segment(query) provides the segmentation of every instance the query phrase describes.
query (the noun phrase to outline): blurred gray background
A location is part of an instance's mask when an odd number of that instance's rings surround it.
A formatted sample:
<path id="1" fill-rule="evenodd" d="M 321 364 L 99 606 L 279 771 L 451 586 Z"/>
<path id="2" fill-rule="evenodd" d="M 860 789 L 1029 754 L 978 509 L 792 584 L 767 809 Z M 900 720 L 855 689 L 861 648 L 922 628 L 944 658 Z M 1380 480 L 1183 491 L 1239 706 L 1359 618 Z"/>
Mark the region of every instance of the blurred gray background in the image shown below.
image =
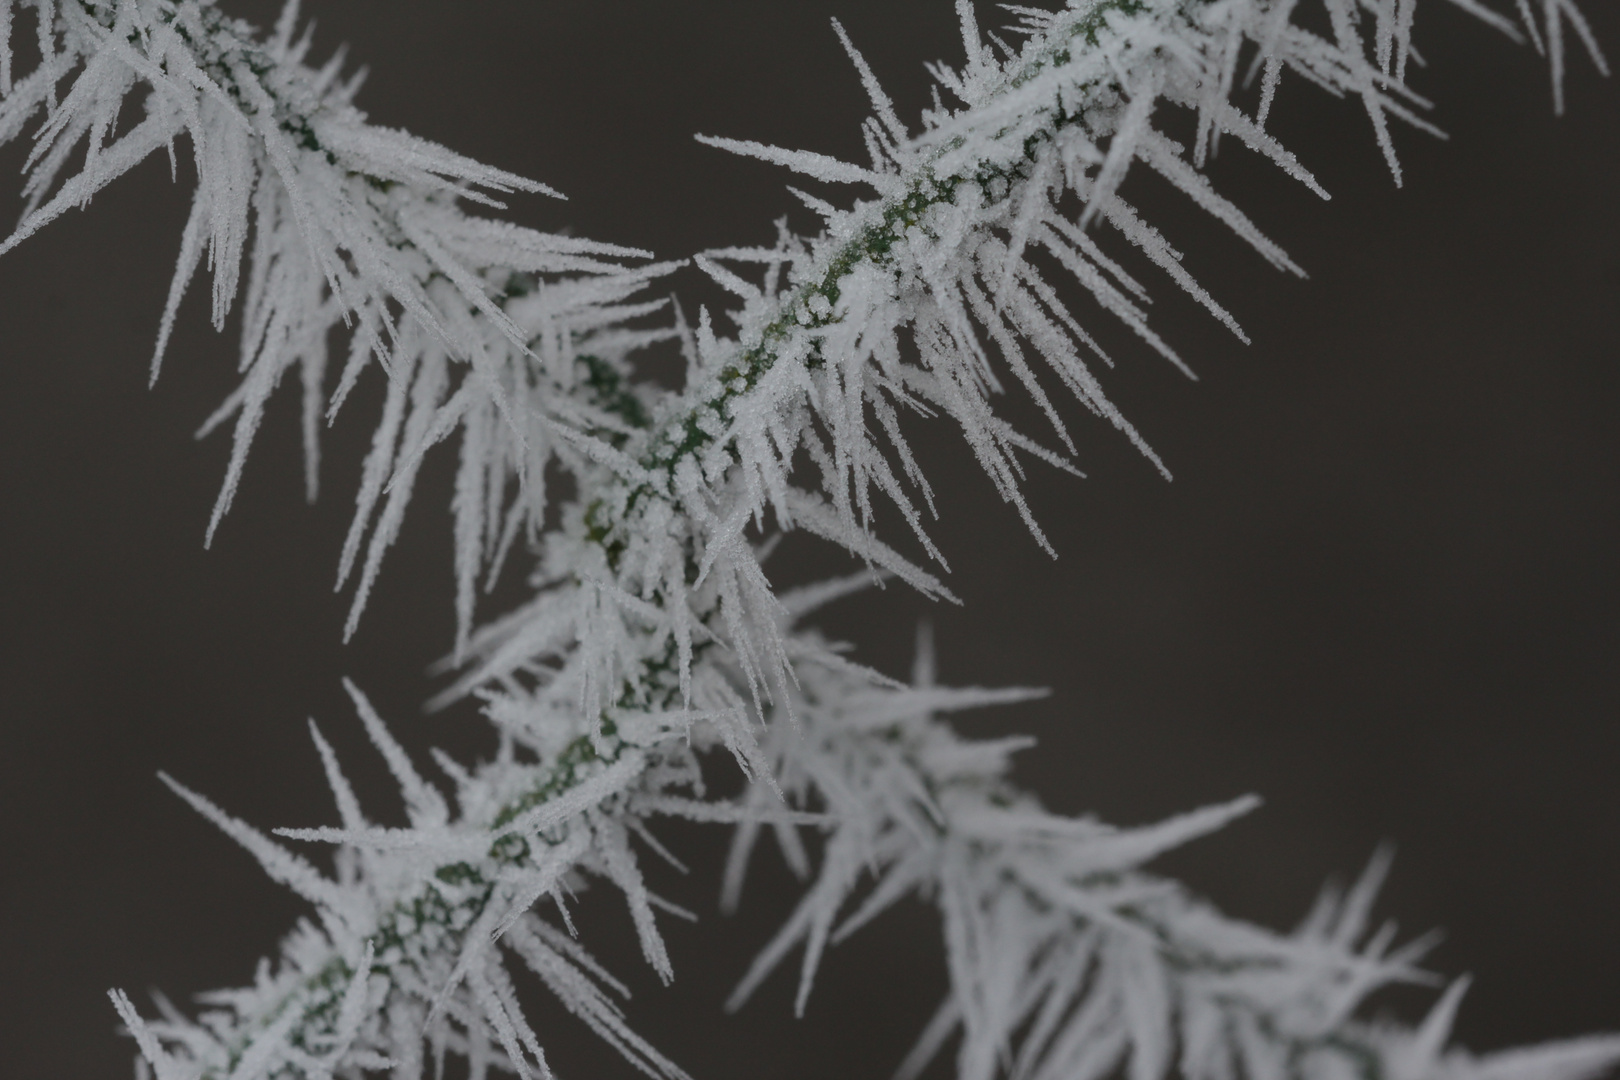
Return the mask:
<path id="1" fill-rule="evenodd" d="M 1100 319 L 1120 360 L 1106 385 L 1176 474 L 1167 485 L 1114 434 L 1081 424 L 1084 482 L 1035 467 L 1028 494 L 1061 558 L 1044 557 L 946 429 L 923 430 L 924 463 L 944 496 L 939 537 L 965 608 L 934 608 L 897 589 L 847 602 L 823 621 L 880 669 L 905 674 L 918 618 L 933 619 L 947 682 L 1050 686 L 1045 701 L 963 720 L 972 732 L 1034 731 L 1021 776 L 1055 808 L 1133 824 L 1255 790 L 1263 811 L 1161 863 L 1231 912 L 1284 928 L 1302 915 L 1323 879 L 1354 873 L 1383 839 L 1399 851 L 1381 909 L 1410 933 L 1444 927 L 1438 970 L 1476 973 L 1459 1032 L 1476 1049 L 1620 1026 L 1620 576 L 1613 565 L 1620 537 L 1620 86 L 1574 58 L 1567 116 L 1554 120 L 1542 62 L 1435 0 L 1419 10 L 1417 37 L 1430 67 L 1413 75 L 1451 141 L 1397 131 L 1408 186 L 1391 185 L 1359 107 L 1286 82 L 1273 125 L 1335 196 L 1327 206 L 1230 143 L 1210 171 L 1312 275 L 1285 279 L 1162 186 L 1137 176 L 1130 189 L 1256 341 L 1247 348 L 1162 286 L 1154 319 L 1201 375 L 1193 384 Z M 0 1075 L 126 1077 L 133 1047 L 115 1034 L 107 987 L 188 995 L 245 980 L 302 909 L 154 780 L 161 767 L 263 827 L 335 820 L 304 722 L 316 716 L 383 818 L 399 815 L 338 686 L 347 674 L 368 690 L 410 745 L 480 753 L 484 736 L 466 711 L 425 718 L 429 666 L 451 643 L 447 454 L 431 469 L 356 641 L 339 645 L 345 602 L 329 589 L 379 386 L 373 376 L 328 441 L 320 504 L 303 504 L 292 395 L 273 406 L 234 510 L 208 553 L 200 544 L 229 440 L 189 435 L 233 384 L 234 334 L 213 335 L 194 288 L 162 381 L 148 393 L 145 370 L 190 194 L 157 159 L 0 261 L 0 822 Z M 372 74 L 359 102 L 373 117 L 560 188 L 571 200 L 520 199 L 515 220 L 683 256 L 708 246 L 769 241 L 773 219 L 793 207 L 782 171 L 697 146 L 693 132 L 720 134 L 856 157 L 865 99 L 827 21 L 839 17 L 909 116 L 928 100 L 924 60 L 960 58 L 947 0 L 656 3 L 649 0 L 310 0 L 321 57 L 345 40 Z M 887 918 L 832 955 L 804 1020 L 790 1018 L 790 978 L 779 977 L 736 1017 L 718 1005 L 793 899 L 788 875 L 769 857 L 738 918 L 715 914 L 720 835 L 671 830 L 694 875 L 658 884 L 705 918 L 669 927 L 678 981 L 663 990 L 638 966 L 618 904 L 591 911 L 586 939 L 634 984 L 633 1022 L 698 1078 L 888 1076 L 944 990 L 936 924 L 920 904 Z M 556 1010 L 536 1002 L 564 1076 L 629 1076 L 631 1071 Z M 786 583 L 841 564 L 806 543 L 771 568 Z M 1611 56 L 1620 56 L 1620 11 L 1597 0 L 1585 4 Z M 1409 1017 L 1426 1002 L 1417 994 L 1378 1003 Z M 224 5 L 268 23 L 274 3 Z M 711 295 L 689 274 L 678 286 L 690 304 Z"/>

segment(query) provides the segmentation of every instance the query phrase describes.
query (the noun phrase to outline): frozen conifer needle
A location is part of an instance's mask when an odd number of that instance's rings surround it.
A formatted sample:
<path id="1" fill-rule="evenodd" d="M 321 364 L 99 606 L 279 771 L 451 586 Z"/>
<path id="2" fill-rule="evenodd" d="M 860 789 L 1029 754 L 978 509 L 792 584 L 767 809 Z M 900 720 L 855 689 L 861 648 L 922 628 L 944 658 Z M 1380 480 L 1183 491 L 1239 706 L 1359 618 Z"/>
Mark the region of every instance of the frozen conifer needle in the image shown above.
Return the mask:
<path id="1" fill-rule="evenodd" d="M 1029 692 L 941 688 L 924 638 L 910 685 L 865 670 L 802 623 L 818 606 L 886 575 L 944 599 L 943 556 L 927 530 L 936 500 L 901 431 L 905 414 L 949 417 L 997 489 L 1049 549 L 1019 489 L 1030 461 L 1074 470 L 1070 396 L 1165 467 L 1104 391 L 1094 318 L 1121 324 L 1172 365 L 1187 366 L 1148 321 L 1150 291 L 1115 258 L 1127 246 L 1240 338 L 1240 325 L 1183 267 L 1174 245 L 1121 194 L 1130 170 L 1152 170 L 1278 270 L 1300 271 L 1200 170 L 1219 140 L 1241 143 L 1320 195 L 1318 181 L 1265 128 L 1276 93 L 1307 84 L 1356 100 L 1397 183 L 1401 129 L 1436 130 L 1407 82 L 1414 0 L 1078 0 L 1057 11 L 1011 6 L 1019 49 L 980 32 L 971 0 L 957 0 L 966 59 L 933 67 L 939 102 L 914 125 L 901 118 L 842 27 L 834 26 L 872 103 L 862 163 L 723 137 L 707 143 L 783 165 L 819 187 L 799 195 L 823 219 L 817 234 L 698 255 L 693 264 L 735 298 L 726 338 L 706 309 L 692 325 L 648 290 L 673 268 L 634 250 L 532 231 L 488 215 L 508 193 L 548 193 L 541 185 L 365 120 L 338 60 L 315 66 L 293 2 L 267 37 L 200 0 L 0 0 L 0 139 L 18 138 L 35 118 L 22 221 L 0 248 L 8 251 L 154 153 L 187 154 L 196 186 L 151 364 L 156 377 L 185 291 L 207 260 L 216 328 L 241 301 L 240 385 L 205 426 L 233 425 L 233 451 L 208 534 L 230 506 L 269 394 L 297 367 L 313 497 L 317 433 L 373 365 L 387 385 L 336 576 L 353 587 L 352 633 L 399 530 L 424 455 L 459 438 L 453 505 L 457 623 L 446 701 L 475 694 L 501 737 L 495 760 L 425 776 L 356 687 L 349 687 L 360 722 L 399 786 L 410 824 L 384 828 L 367 817 L 324 735 L 310 729 L 336 804 L 333 825 L 261 832 L 178 780 L 169 786 L 314 908 L 247 987 L 208 994 L 194 1020 L 166 1005 L 150 1020 L 120 991 L 111 1000 L 159 1080 L 434 1076 L 453 1055 L 475 1076 L 550 1077 L 546 1041 L 518 1004 L 522 969 L 644 1074 L 684 1077 L 625 1017 L 622 988 L 575 935 L 570 910 L 587 878 L 617 895 L 647 964 L 667 982 L 674 970 L 659 927 L 674 906 L 651 892 L 641 868 L 660 818 L 681 817 L 735 828 L 721 906 L 739 903 L 751 854 L 765 828 L 808 882 L 801 903 L 740 980 L 733 1008 L 792 957 L 802 1009 L 829 950 L 906 896 L 938 907 L 950 980 L 942 1004 L 899 1073 L 910 1078 L 950 1047 L 963 1080 L 1238 1080 L 1592 1080 L 1620 1061 L 1620 1039 L 1595 1037 L 1476 1058 L 1448 1044 L 1464 983 L 1451 984 L 1416 1028 L 1366 1021 L 1359 1007 L 1380 986 L 1422 979 L 1421 950 L 1369 921 L 1383 862 L 1285 936 L 1225 917 L 1146 865 L 1256 806 L 1246 798 L 1131 830 L 1049 813 L 1008 779 L 1009 757 L 1030 740 L 965 740 L 946 719 L 959 710 L 1015 703 Z M 1510 13 L 1452 2 L 1548 54 L 1559 108 L 1570 34 L 1601 71 L 1604 56 L 1571 0 L 1520 0 Z M 778 597 L 761 566 L 778 536 L 796 528 L 842 545 L 868 572 Z M 533 595 L 505 616 L 481 618 L 476 597 L 510 559 L 526 560 Z M 673 339 L 689 363 L 685 388 L 671 393 L 635 376 L 642 350 Z M 1015 383 L 1046 416 L 1042 431 L 1020 432 L 995 411 L 996 394 Z M 706 792 L 700 762 L 726 754 L 750 781 L 736 801 Z M 875 528 L 882 506 L 904 520 L 923 561 L 905 558 Z M 32 21 L 39 64 L 17 72 L 8 39 Z M 348 351 L 329 374 L 327 348 L 341 324 Z M 1190 144 L 1167 135 L 1173 114 L 1192 117 Z M 571 480 L 560 504 L 545 487 L 559 472 Z"/>

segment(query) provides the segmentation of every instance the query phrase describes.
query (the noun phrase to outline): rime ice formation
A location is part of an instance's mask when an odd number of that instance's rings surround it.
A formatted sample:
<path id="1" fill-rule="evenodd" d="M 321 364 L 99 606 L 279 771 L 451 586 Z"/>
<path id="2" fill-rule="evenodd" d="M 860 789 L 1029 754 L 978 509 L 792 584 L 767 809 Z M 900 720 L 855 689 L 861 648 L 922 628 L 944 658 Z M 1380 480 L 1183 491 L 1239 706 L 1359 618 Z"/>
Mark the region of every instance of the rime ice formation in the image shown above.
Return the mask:
<path id="1" fill-rule="evenodd" d="M 572 933 L 572 888 L 587 877 L 608 884 L 628 905 L 646 962 L 672 975 L 639 853 L 664 854 L 648 828 L 669 815 L 735 826 L 722 903 L 737 903 L 751 850 L 766 826 L 810 881 L 800 905 L 736 990 L 735 1005 L 799 948 L 801 1008 L 824 952 L 904 896 L 923 896 L 941 912 L 949 992 L 900 1073 L 910 1078 L 954 1039 L 960 1077 L 1156 1080 L 1586 1080 L 1620 1060 L 1620 1039 L 1594 1037 L 1478 1058 L 1447 1045 L 1463 982 L 1453 984 L 1416 1029 L 1362 1021 L 1356 1007 L 1379 986 L 1419 978 L 1420 945 L 1399 947 L 1367 915 L 1383 863 L 1284 935 L 1225 917 L 1142 865 L 1252 808 L 1247 798 L 1129 831 L 1049 813 L 1006 776 L 1020 741 L 963 739 L 945 717 L 1028 693 L 936 687 L 926 640 L 909 686 L 859 667 L 800 621 L 821 604 L 886 573 L 932 596 L 949 596 L 939 578 L 874 535 L 873 508 L 887 501 L 942 566 L 925 526 L 935 499 L 899 429 L 902 411 L 949 416 L 1003 496 L 1046 544 L 1018 489 L 1025 459 L 1072 469 L 1065 406 L 1044 388 L 1053 381 L 1153 457 L 1097 379 L 1098 345 L 1062 297 L 1076 286 L 1173 364 L 1182 362 L 1148 324 L 1145 288 L 1107 254 L 1107 244 L 1129 243 L 1234 333 L 1242 331 L 1119 191 L 1130 168 L 1154 170 L 1279 269 L 1297 269 L 1199 170 L 1217 140 L 1236 139 L 1318 193 L 1316 181 L 1264 128 L 1282 74 L 1361 101 L 1397 181 L 1392 124 L 1427 128 L 1424 102 L 1405 86 L 1413 0 L 1320 0 L 1327 36 L 1296 20 L 1296 0 L 1076 0 L 1058 12 L 1014 7 L 1018 48 L 982 33 L 960 0 L 965 62 L 932 68 L 940 93 L 916 129 L 902 122 L 850 40 L 837 29 L 872 100 L 864 164 L 718 137 L 706 141 L 857 192 L 845 208 L 800 192 L 824 227 L 766 248 L 711 250 L 695 263 L 736 298 L 737 337 L 721 338 L 706 310 L 693 327 L 649 291 L 673 267 L 626 248 L 543 234 L 465 210 L 544 187 L 364 120 L 338 60 L 312 68 L 293 2 L 268 38 L 199 0 L 0 0 L 0 40 L 10 40 L 14 11 L 32 10 L 41 63 L 20 79 L 0 53 L 0 137 L 15 138 L 42 111 L 25 188 L 30 203 L 6 251 L 146 158 L 185 139 L 198 182 L 152 364 L 155 377 L 184 291 L 207 257 L 216 327 L 242 296 L 241 384 L 209 424 L 235 422 L 234 447 L 209 534 L 228 508 L 267 398 L 293 366 L 301 372 L 312 495 L 317 430 L 375 361 L 389 385 L 340 561 L 339 584 L 356 577 L 351 633 L 402 520 L 422 455 L 460 436 L 453 504 L 458 627 L 450 698 L 474 694 L 502 738 L 496 759 L 471 769 L 439 756 L 455 798 L 421 775 L 358 689 L 350 688 L 361 721 L 401 788 L 409 827 L 370 824 L 320 731 L 311 730 L 337 804 L 337 826 L 261 833 L 174 780 L 169 785 L 315 908 L 246 987 L 207 995 L 202 1013 L 145 1019 L 121 991 L 112 1000 L 159 1080 L 428 1074 L 451 1055 L 525 1077 L 548 1074 L 543 1039 L 518 1008 L 514 974 L 524 967 L 632 1065 L 657 1078 L 685 1075 L 632 1030 L 611 977 Z M 759 565 L 772 536 L 807 529 L 864 559 L 871 573 L 778 597 Z M 1549 55 L 1559 105 L 1567 28 L 1601 70 L 1604 58 L 1571 0 L 1518 1 L 1517 23 L 1472 0 L 1452 0 L 1509 35 L 1525 32 Z M 532 600 L 480 624 L 475 596 L 516 549 L 532 556 Z M 685 390 L 669 393 L 634 378 L 637 352 L 673 338 L 689 362 Z M 1051 429 L 1015 431 L 992 407 L 1009 380 L 1034 398 Z M 724 752 L 751 781 L 740 801 L 707 794 L 698 762 Z M 1155 122 L 1164 110 L 1190 110 L 1198 120 L 1192 146 L 1177 145 Z M 350 348 L 331 389 L 326 342 L 342 323 Z M 552 467 L 571 475 L 573 494 L 557 507 L 544 481 Z M 336 846 L 334 876 L 296 853 L 312 844 Z M 1259 78 L 1255 112 L 1234 103 L 1234 88 Z M 826 838 L 814 868 L 799 837 L 808 828 Z"/>

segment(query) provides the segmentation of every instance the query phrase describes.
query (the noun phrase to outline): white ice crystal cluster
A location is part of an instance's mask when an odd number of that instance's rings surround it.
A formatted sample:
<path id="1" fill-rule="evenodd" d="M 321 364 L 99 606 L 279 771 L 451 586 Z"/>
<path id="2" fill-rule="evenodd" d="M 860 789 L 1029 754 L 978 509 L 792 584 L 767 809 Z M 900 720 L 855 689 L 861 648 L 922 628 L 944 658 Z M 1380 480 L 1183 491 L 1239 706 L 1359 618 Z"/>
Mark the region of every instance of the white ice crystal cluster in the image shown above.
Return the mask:
<path id="1" fill-rule="evenodd" d="M 1400 947 L 1368 918 L 1382 863 L 1286 936 L 1224 917 L 1143 864 L 1251 809 L 1248 799 L 1130 831 L 1048 813 L 1008 780 L 1009 756 L 1028 741 L 963 739 L 945 717 L 1028 693 L 938 688 L 926 640 L 909 686 L 862 668 L 801 623 L 818 606 L 885 574 L 946 598 L 940 579 L 874 534 L 880 503 L 899 511 L 921 551 L 944 566 L 925 528 L 935 499 L 901 432 L 902 414 L 946 415 L 1043 545 L 1018 484 L 1030 459 L 1072 469 L 1065 407 L 1044 388 L 1055 382 L 1153 456 L 1100 386 L 1101 350 L 1068 302 L 1076 287 L 1173 363 L 1182 363 L 1146 320 L 1147 291 L 1106 252 L 1128 243 L 1238 335 L 1238 324 L 1182 269 L 1178 252 L 1119 192 L 1133 166 L 1159 174 L 1282 270 L 1296 268 L 1199 170 L 1219 139 L 1236 139 L 1318 192 L 1316 181 L 1264 128 L 1282 74 L 1361 101 L 1398 180 L 1391 123 L 1426 127 L 1424 102 L 1405 86 L 1414 0 L 1156 0 L 1074 0 L 1058 12 L 1015 7 L 1017 48 L 979 30 L 970 0 L 958 0 L 966 61 L 933 69 L 939 93 L 917 130 L 903 123 L 840 27 L 873 104 L 862 165 L 725 138 L 707 141 L 857 192 L 842 208 L 801 191 L 824 227 L 766 248 L 712 250 L 694 262 L 737 300 L 729 339 L 704 310 L 693 327 L 651 291 L 673 268 L 633 250 L 537 232 L 465 210 L 542 186 L 365 121 L 338 58 L 315 69 L 294 1 L 267 38 L 201 0 L 0 0 L 0 40 L 10 41 L 15 11 L 31 11 L 39 63 L 16 81 L 9 44 L 0 57 L 0 137 L 15 138 L 38 113 L 24 216 L 5 251 L 152 154 L 188 144 L 197 185 L 153 362 L 154 376 L 184 291 L 207 255 L 217 327 L 242 294 L 241 384 L 210 423 L 235 420 L 235 447 L 209 532 L 228 508 L 267 398 L 290 368 L 300 368 L 313 495 L 316 433 L 375 360 L 388 388 L 340 561 L 340 583 L 356 575 L 351 633 L 400 526 L 423 455 L 460 436 L 453 504 L 458 626 L 448 700 L 473 694 L 501 737 L 495 759 L 470 768 L 436 755 L 455 798 L 421 775 L 358 689 L 349 687 L 363 725 L 403 791 L 408 828 L 368 822 L 321 732 L 311 730 L 338 806 L 337 826 L 262 834 L 175 781 L 170 785 L 316 909 L 246 987 L 205 995 L 201 1013 L 145 1019 L 120 991 L 113 1002 L 159 1080 L 438 1075 L 448 1055 L 523 1077 L 548 1075 L 543 1038 L 519 1008 L 516 972 L 525 967 L 578 1018 L 652 1077 L 685 1075 L 628 1024 L 616 983 L 575 936 L 569 908 L 585 878 L 606 883 L 627 902 L 646 962 L 667 981 L 672 970 L 639 858 L 666 855 L 649 828 L 670 815 L 736 827 L 722 905 L 736 904 L 754 841 L 766 827 L 809 882 L 801 903 L 737 989 L 734 1005 L 801 947 L 800 1007 L 825 950 L 904 897 L 938 906 L 950 979 L 945 1000 L 900 1073 L 911 1077 L 953 1045 L 959 1077 L 1085 1080 L 1587 1080 L 1620 1061 L 1620 1039 L 1595 1037 L 1477 1058 L 1446 1045 L 1463 984 L 1453 984 L 1416 1029 L 1360 1019 L 1366 995 L 1392 982 L 1421 981 L 1420 945 Z M 776 596 L 760 563 L 779 535 L 798 528 L 835 542 L 868 566 L 860 577 Z M 1550 54 L 1557 95 L 1568 27 L 1604 62 L 1571 0 L 1518 0 L 1517 23 L 1471 0 L 1451 1 Z M 475 596 L 515 550 L 531 558 L 531 600 L 479 626 Z M 642 349 L 678 340 L 689 370 L 679 393 L 635 377 Z M 1010 380 L 1032 396 L 1051 425 L 1040 439 L 1000 419 L 991 402 Z M 749 781 L 739 800 L 707 793 L 701 763 L 728 754 Z M 1190 147 L 1167 136 L 1158 118 L 1174 110 L 1197 117 Z M 347 360 L 329 379 L 326 352 L 337 326 L 349 328 Z M 297 851 L 334 847 L 332 876 Z M 1259 106 L 1247 112 L 1233 95 L 1258 78 Z M 548 469 L 570 477 L 563 501 L 547 492 Z"/>

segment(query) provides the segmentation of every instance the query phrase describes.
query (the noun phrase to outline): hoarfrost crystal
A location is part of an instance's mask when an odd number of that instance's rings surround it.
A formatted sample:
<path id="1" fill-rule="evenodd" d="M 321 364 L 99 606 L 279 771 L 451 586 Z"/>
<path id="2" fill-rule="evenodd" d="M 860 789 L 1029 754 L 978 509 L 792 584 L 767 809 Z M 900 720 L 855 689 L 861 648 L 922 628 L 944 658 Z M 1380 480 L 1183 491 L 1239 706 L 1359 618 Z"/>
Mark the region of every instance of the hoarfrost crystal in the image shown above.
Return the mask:
<path id="1" fill-rule="evenodd" d="M 1050 813 L 1008 780 L 1008 759 L 1029 740 L 967 740 L 946 717 L 1027 697 L 1030 692 L 937 687 L 926 634 L 910 685 L 862 669 L 801 621 L 821 605 L 885 575 L 946 600 L 942 556 L 927 530 L 936 499 L 900 429 L 904 413 L 947 416 L 1002 495 L 1050 550 L 1019 488 L 1028 461 L 1074 470 L 1066 407 L 1042 383 L 1055 381 L 1166 470 L 1104 391 L 1097 365 L 1111 363 L 1065 297 L 1076 286 L 1172 365 L 1187 366 L 1148 322 L 1149 290 L 1107 253 L 1122 240 L 1241 338 L 1234 318 L 1182 268 L 1178 251 L 1120 192 L 1131 168 L 1153 170 L 1281 271 L 1300 269 L 1200 172 L 1219 140 L 1235 139 L 1325 198 L 1319 183 L 1265 128 L 1283 76 L 1359 100 L 1396 182 L 1396 127 L 1436 131 L 1407 84 L 1414 0 L 1321 0 L 1325 35 L 1289 0 L 1076 0 L 1057 12 L 1012 6 L 1019 49 L 979 30 L 971 0 L 957 0 L 966 61 L 931 67 L 940 94 L 917 130 L 905 125 L 843 28 L 834 27 L 871 99 L 864 164 L 727 137 L 704 140 L 858 193 L 844 208 L 799 191 L 823 227 L 764 248 L 710 250 L 692 262 L 735 299 L 730 339 L 704 309 L 693 326 L 659 294 L 672 265 L 622 247 L 536 232 L 465 210 L 545 187 L 365 120 L 339 58 L 314 68 L 294 1 L 267 38 L 201 0 L 0 0 L 0 41 L 31 8 L 42 59 L 26 76 L 0 51 L 0 137 L 14 139 L 38 113 L 22 223 L 0 249 L 9 250 L 152 154 L 187 143 L 197 183 L 151 367 L 156 378 L 184 291 L 207 257 L 216 328 L 242 294 L 241 384 L 207 425 L 234 424 L 233 449 L 208 536 L 228 511 L 268 397 L 294 366 L 301 375 L 309 495 L 317 488 L 317 435 L 374 361 L 388 383 L 337 577 L 354 584 L 352 634 L 401 525 L 423 455 L 459 435 L 454 496 L 457 679 L 443 701 L 474 695 L 501 736 L 496 759 L 471 768 L 437 757 L 455 797 L 421 774 L 358 688 L 348 687 L 361 723 L 403 792 L 408 828 L 368 821 L 322 732 L 310 729 L 337 806 L 337 825 L 262 833 L 175 779 L 165 782 L 315 908 L 245 988 L 208 994 L 195 1020 L 162 1001 L 151 1020 L 118 990 L 112 1001 L 159 1079 L 434 1075 L 453 1054 L 472 1071 L 549 1077 L 544 1038 L 519 1009 L 515 970 L 525 967 L 581 1021 L 649 1076 L 685 1076 L 627 1022 L 618 984 L 573 933 L 573 892 L 587 877 L 608 883 L 628 907 L 645 961 L 666 981 L 673 975 L 659 914 L 685 914 L 649 890 L 639 866 L 658 818 L 682 817 L 735 828 L 721 906 L 739 903 L 750 855 L 766 827 L 809 882 L 801 902 L 735 991 L 734 1008 L 797 949 L 801 1009 L 826 951 L 904 897 L 922 897 L 940 910 L 950 989 L 899 1073 L 912 1078 L 953 1041 L 961 1078 L 1188 1080 L 1588 1080 L 1620 1061 L 1620 1038 L 1594 1037 L 1476 1058 L 1447 1044 L 1465 982 L 1452 983 L 1416 1029 L 1361 1020 L 1366 995 L 1393 982 L 1422 981 L 1422 943 L 1401 946 L 1368 916 L 1384 860 L 1286 936 L 1226 918 L 1144 864 L 1254 808 L 1249 798 L 1128 831 Z M 1513 14 L 1452 2 L 1547 54 L 1560 110 L 1568 30 L 1603 71 L 1598 43 L 1570 0 L 1519 0 Z M 869 568 L 859 577 L 775 596 L 760 563 L 778 535 L 799 528 L 843 546 Z M 531 600 L 481 624 L 476 595 L 516 551 L 533 553 Z M 640 351 L 675 339 L 689 368 L 679 393 L 633 378 Z M 1035 401 L 1051 430 L 1019 432 L 991 404 L 1010 378 Z M 935 568 L 909 561 L 874 531 L 880 503 L 896 509 Z M 750 782 L 735 801 L 705 791 L 700 761 L 728 754 Z M 1165 135 L 1166 109 L 1197 118 L 1191 146 Z M 328 339 L 341 323 L 350 345 L 335 379 L 328 378 Z M 335 845 L 333 877 L 298 851 Z M 1259 107 L 1246 113 L 1233 94 L 1257 78 Z M 545 482 L 553 468 L 572 478 L 560 505 Z M 823 835 L 813 868 L 802 831 Z M 120 119 L 139 92 L 142 117 Z"/>

